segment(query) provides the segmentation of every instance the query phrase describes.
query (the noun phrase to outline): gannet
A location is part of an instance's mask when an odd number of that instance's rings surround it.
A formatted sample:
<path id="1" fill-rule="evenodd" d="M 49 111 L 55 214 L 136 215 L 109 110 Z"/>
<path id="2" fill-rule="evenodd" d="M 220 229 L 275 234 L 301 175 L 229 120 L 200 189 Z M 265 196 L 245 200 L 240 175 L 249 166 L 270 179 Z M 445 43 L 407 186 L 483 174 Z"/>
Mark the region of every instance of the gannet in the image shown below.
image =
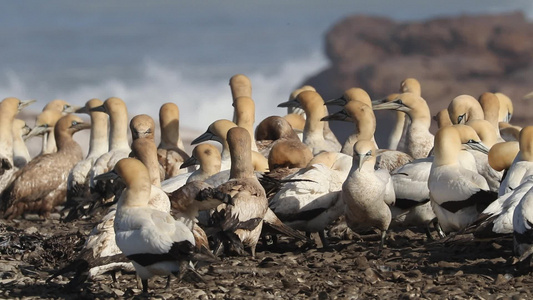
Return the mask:
<path id="1" fill-rule="evenodd" d="M 91 192 L 95 191 L 106 199 L 112 196 L 113 192 L 108 190 L 111 186 L 104 184 L 97 187 L 97 183 L 94 179 L 95 176 L 110 171 L 119 160 L 128 156 L 131 151 L 128 141 L 127 135 L 128 125 L 128 115 L 126 106 L 123 100 L 115 97 L 111 97 L 104 101 L 103 105 L 90 109 L 93 111 L 99 111 L 107 113 L 109 116 L 110 127 L 109 138 L 109 151 L 98 158 L 95 162 L 89 173 Z"/>
<path id="2" fill-rule="evenodd" d="M 89 114 L 91 119 L 91 127 L 89 149 L 88 153 L 85 159 L 77 163 L 72 169 L 69 174 L 67 182 L 67 206 L 77 205 L 80 199 L 86 199 L 90 197 L 89 184 L 89 179 L 88 175 L 97 158 L 108 152 L 109 148 L 108 139 L 108 117 L 106 113 L 97 111 L 91 111 L 91 109 L 102 105 L 104 103 L 100 100 L 95 98 L 86 102 L 85 106 L 75 111 L 78 113 L 82 113 Z"/>
<path id="3" fill-rule="evenodd" d="M 376 159 L 376 153 L 375 144 L 369 140 L 360 140 L 354 146 L 354 151 L 352 167 L 347 178 L 342 186 L 341 198 L 345 205 L 345 216 L 347 225 L 353 230 L 357 231 L 362 228 L 375 228 L 381 230 L 381 238 L 380 249 L 384 248 L 383 247 L 387 231 L 391 221 L 391 212 L 389 207 L 395 203 L 395 197 L 392 180 L 387 170 L 374 170 Z"/>
<path id="4" fill-rule="evenodd" d="M 515 209 L 513 217 L 513 231 L 514 249 L 515 255 L 519 257 L 519 261 L 523 261 L 527 259 L 527 266 L 529 269 L 531 257 L 533 251 L 533 241 L 532 237 L 533 219 L 532 210 L 533 212 L 533 188 L 530 188 L 518 204 Z"/>
<path id="5" fill-rule="evenodd" d="M 72 135 L 78 131 L 89 128 L 90 124 L 84 123 L 82 119 L 74 115 L 68 115 L 61 118 L 57 123 L 54 130 L 58 149 L 57 153 L 46 154 L 35 158 L 17 172 L 16 178 L 6 189 L 2 194 L 4 217 L 8 219 L 13 219 L 27 212 L 36 212 L 42 216 L 47 217 L 55 206 L 64 202 L 66 195 L 66 189 L 68 173 L 75 164 L 83 158 L 83 153 L 79 144 L 73 140 Z"/>
<path id="6" fill-rule="evenodd" d="M 23 137 L 27 135 L 31 130 L 24 120 L 18 119 L 13 119 L 13 127 L 12 131 L 13 135 L 13 162 L 15 168 L 20 168 L 26 165 L 31 159 L 28 149 L 24 141 Z"/>
<path id="7" fill-rule="evenodd" d="M 510 142 L 504 142 L 495 144 L 489 151 L 488 156 L 488 161 L 490 166 L 496 171 L 507 171 L 511 166 L 519 151 L 519 142 L 515 141 Z"/>
<path id="8" fill-rule="evenodd" d="M 519 139 L 520 132 L 522 128 L 522 127 L 514 125 L 504 122 L 499 122 L 498 125 L 498 129 L 499 127 L 501 137 L 506 141 L 518 141 Z"/>
<path id="9" fill-rule="evenodd" d="M 61 112 L 53 110 L 45 110 L 38 115 L 34 126 L 25 138 L 28 139 L 34 136 L 42 136 L 42 146 L 41 151 L 39 155 L 53 153 L 57 151 L 56 142 L 54 132 L 54 127 L 57 122 L 63 115 Z"/>
<path id="10" fill-rule="evenodd" d="M 325 139 L 323 132 L 324 122 L 319 121 L 326 116 L 324 108 L 324 102 L 321 96 L 317 92 L 309 91 L 304 91 L 297 95 L 296 100 L 285 102 L 278 105 L 278 107 L 301 106 L 304 110 L 306 114 L 306 122 L 303 135 L 303 143 L 310 147 L 312 150 L 314 156 L 323 151 L 334 152 L 339 152 L 341 148 L 340 143 L 335 143 L 330 140 Z"/>
<path id="11" fill-rule="evenodd" d="M 241 74 L 236 74 L 230 78 L 229 84 L 230 86 L 232 97 L 233 100 L 237 98 L 242 96 L 247 97 L 252 97 L 252 87 L 250 79 L 245 75 Z M 235 116 L 233 119 L 234 123 L 235 121 Z"/>
<path id="12" fill-rule="evenodd" d="M 513 233 L 513 217 L 516 207 L 524 196 L 533 186 L 533 176 L 529 176 L 524 181 L 524 182 L 513 191 L 501 196 L 493 202 L 482 212 L 478 218 L 470 227 L 474 227 L 472 231 L 474 235 L 479 238 L 494 237 L 500 235 Z"/>
<path id="13" fill-rule="evenodd" d="M 255 256 L 255 250 L 263 225 L 263 220 L 268 209 L 268 204 L 265 192 L 261 185 L 254 174 L 253 170 L 250 144 L 251 142 L 248 132 L 244 128 L 234 127 L 229 130 L 227 134 L 227 142 L 230 148 L 231 160 L 230 180 L 217 187 L 224 193 L 231 195 L 234 205 L 226 206 L 223 214 L 221 226 L 223 230 L 235 233 L 244 246 L 250 248 L 252 256 Z M 238 220 L 237 224 L 230 224 L 234 219 Z M 228 224 L 232 225 L 228 229 Z"/>
<path id="14" fill-rule="evenodd" d="M 441 110 L 432 118 L 437 122 L 437 126 L 439 129 L 445 126 L 449 126 L 453 125 L 450 118 L 449 113 L 447 109 L 443 109 Z"/>
<path id="15" fill-rule="evenodd" d="M 236 124 L 228 120 L 221 119 L 212 123 L 204 133 L 192 141 L 190 145 L 194 145 L 205 141 L 212 140 L 222 143 L 221 162 L 221 171 L 230 169 L 231 161 L 229 147 L 228 143 L 226 139 L 227 133 L 231 128 L 237 127 Z M 255 151 L 252 151 L 252 157 L 254 161 L 254 169 L 258 171 L 266 171 L 268 168 L 268 162 L 266 158 L 261 154 Z"/>
<path id="16" fill-rule="evenodd" d="M 482 153 L 478 151 L 471 151 L 476 161 L 477 172 L 485 178 L 490 188 L 490 190 L 497 193 L 498 192 L 503 173 L 499 171 L 494 170 L 489 164 L 488 158 L 488 154 Z M 474 129 L 481 140 L 482 143 L 490 149 L 498 140 L 497 131 L 489 121 L 485 120 L 469 120 L 466 124 Z"/>
<path id="17" fill-rule="evenodd" d="M 289 96 L 288 101 L 292 101 L 295 100 L 299 93 L 303 92 L 304 91 L 313 91 L 317 92 L 315 88 L 309 85 L 305 85 L 292 91 Z M 299 107 L 287 107 L 287 114 L 294 114 L 299 115 L 303 117 L 305 122 L 305 113 L 303 109 Z"/>
<path id="18" fill-rule="evenodd" d="M 165 171 L 165 175 L 164 179 L 170 178 L 180 174 L 194 171 L 194 168 L 185 169 L 181 168 L 182 163 L 190 157 L 185 151 L 185 149 L 179 133 L 180 127 L 179 110 L 176 104 L 170 102 L 162 105 L 159 112 L 159 119 L 161 131 L 161 141 L 158 147 L 158 156 L 159 162 L 163 167 Z"/>
<path id="19" fill-rule="evenodd" d="M 60 99 L 56 99 L 49 102 L 45 106 L 42 111 L 51 110 L 57 111 L 63 113 L 61 114 L 65 115 L 69 113 L 73 113 L 77 111 L 80 107 L 72 105 L 66 101 Z"/>
<path id="20" fill-rule="evenodd" d="M 528 126 L 521 129 L 519 140 L 519 149 L 520 149 L 507 173 L 500 186 L 499 195 L 505 194 L 515 189 L 522 181 L 527 176 L 533 174 L 533 126 Z"/>
<path id="21" fill-rule="evenodd" d="M 255 103 L 251 97 L 241 96 L 234 99 L 233 101 L 235 124 L 240 127 L 245 128 L 249 133 L 251 137 L 251 146 L 253 151 L 259 151 L 255 139 L 253 126 L 255 122 Z"/>
<path id="22" fill-rule="evenodd" d="M 182 166 L 189 167 L 187 166 L 199 165 L 198 169 L 191 173 L 187 179 L 187 182 L 196 181 L 202 181 L 215 174 L 220 172 L 221 166 L 221 155 L 219 150 L 214 146 L 210 144 L 204 143 L 196 146 L 193 150 L 191 157 L 182 164 Z"/>
<path id="23" fill-rule="evenodd" d="M 345 143 L 341 152 L 351 156 L 353 155 L 353 145 L 359 140 L 370 140 L 375 142 L 374 135 L 376 128 L 376 119 L 372 109 L 365 103 L 358 101 L 351 101 L 346 104 L 342 110 L 334 114 L 322 118 L 322 120 L 331 120 L 352 121 L 354 124 L 354 131 L 348 138 Z M 399 151 L 384 149 L 386 150 L 381 149 L 377 151 L 377 164 L 378 168 L 383 168 L 391 171 L 413 160 L 413 158 L 407 154 Z M 378 148 L 376 143 L 375 145 L 376 149 Z"/>
<path id="24" fill-rule="evenodd" d="M 14 118 L 18 112 L 31 103 L 35 102 L 35 100 L 27 101 L 21 101 L 16 98 L 11 97 L 3 99 L 0 103 L 0 175 L 3 175 L 5 171 L 13 168 L 13 135 L 12 131 Z"/>
<path id="25" fill-rule="evenodd" d="M 304 167 L 311 160 L 313 156 L 310 149 L 304 144 L 301 141 L 286 119 L 278 116 L 270 116 L 261 121 L 256 128 L 255 133 L 257 142 L 261 144 L 263 147 L 260 152 L 268 158 L 269 170 L 273 170 L 279 167 Z M 273 148 L 276 151 L 272 152 Z"/>
<path id="26" fill-rule="evenodd" d="M 484 119 L 491 124 L 492 129 L 496 136 L 497 142 L 504 142 L 504 140 L 501 136 L 499 128 L 499 120 L 498 122 L 500 107 L 500 103 L 497 97 L 492 93 L 486 92 L 481 94 L 478 100 L 483 110 L 484 115 Z"/>
<path id="27" fill-rule="evenodd" d="M 398 99 L 391 101 L 380 101 L 373 104 L 373 110 L 379 110 L 388 109 L 402 111 L 406 113 L 410 119 L 411 123 L 407 131 L 406 137 L 407 143 L 407 154 L 411 155 L 414 159 L 427 157 L 430 151 L 433 147 L 434 136 L 429 131 L 431 123 L 431 117 L 428 105 L 423 98 L 412 93 L 403 93 L 398 96 Z"/>
<path id="28" fill-rule="evenodd" d="M 498 99 L 500 103 L 499 118 L 499 122 L 504 122 L 509 123 L 511 120 L 514 110 L 513 104 L 511 99 L 503 93 L 497 92 L 495 94 Z"/>
<path id="29" fill-rule="evenodd" d="M 294 113 L 290 113 L 282 117 L 286 120 L 287 120 L 300 140 L 301 142 L 303 139 L 303 132 L 305 125 L 305 119 L 303 115 Z M 257 135 L 256 138 L 257 140 Z"/>
<path id="30" fill-rule="evenodd" d="M 451 120 L 453 124 L 464 124 L 469 120 L 480 119 L 484 119 L 484 114 L 480 104 L 475 98 L 469 95 L 461 95 L 454 98 L 450 103 L 448 107 L 448 112 Z"/>
<path id="31" fill-rule="evenodd" d="M 195 251 L 195 240 L 192 232 L 183 222 L 176 220 L 168 213 L 151 208 L 148 204 L 150 196 L 151 182 L 148 171 L 142 162 L 132 158 L 126 158 L 117 163 L 113 171 L 124 180 L 126 186 L 119 199 L 114 223 L 115 233 L 115 238 L 117 245 L 125 256 L 132 261 L 137 273 L 141 278 L 144 293 L 148 292 L 148 279 L 155 275 L 168 275 L 183 272 L 187 269 L 190 261 L 199 258 Z M 97 176 L 97 180 L 113 175 L 108 173 Z"/>
<path id="32" fill-rule="evenodd" d="M 461 150 L 461 138 L 459 130 L 453 126 L 440 128 L 435 138 L 435 154 L 428 181 L 428 185 L 430 193 L 430 199 L 432 207 L 444 232 L 458 231 L 470 224 L 478 217 L 479 213 L 489 205 L 496 197 L 490 192 L 489 187 L 485 179 L 476 172 L 463 168 L 459 162 L 459 157 Z M 475 145 L 481 142 L 474 141 Z"/>
<path id="33" fill-rule="evenodd" d="M 323 245 L 327 247 L 328 243 L 324 232 L 325 228 L 342 215 L 344 211 L 344 205 L 340 198 L 340 191 L 343 183 L 348 175 L 349 169 L 351 165 L 351 157 L 342 153 L 330 152 L 322 152 L 316 156 L 309 162 L 308 166 L 285 178 L 289 180 L 281 188 L 269 201 L 269 206 L 280 219 L 287 225 L 295 229 L 304 231 L 308 233 L 318 232 Z"/>
<path id="34" fill-rule="evenodd" d="M 13 141 L 13 166 L 11 169 L 5 170 L 1 176 L 0 185 L 0 193 L 13 181 L 18 170 L 26 165 L 31 159 L 29 152 L 23 139 L 23 136 L 29 133 L 30 129 L 23 120 L 18 119 L 14 119 L 12 127 Z"/>

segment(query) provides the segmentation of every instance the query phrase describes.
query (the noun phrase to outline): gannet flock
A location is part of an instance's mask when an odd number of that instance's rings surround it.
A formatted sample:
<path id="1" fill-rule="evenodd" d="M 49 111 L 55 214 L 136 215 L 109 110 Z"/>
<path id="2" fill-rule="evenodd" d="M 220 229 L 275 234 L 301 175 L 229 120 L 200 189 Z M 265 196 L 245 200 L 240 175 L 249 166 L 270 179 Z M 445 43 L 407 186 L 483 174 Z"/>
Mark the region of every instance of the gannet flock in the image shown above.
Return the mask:
<path id="1" fill-rule="evenodd" d="M 374 101 L 362 88 L 351 88 L 337 98 L 324 100 L 312 86 L 306 86 L 288 92 L 289 99 L 277 106 L 289 108 L 287 112 L 256 122 L 251 81 L 240 73 L 229 80 L 234 116 L 215 121 L 191 143 L 196 147 L 188 154 L 179 135 L 179 111 L 177 103 L 163 103 L 159 113 L 160 133 L 156 132 L 156 120 L 147 115 L 128 116 L 126 102 L 115 96 L 106 100 L 90 99 L 80 108 L 61 100 L 50 101 L 38 116 L 32 129 L 16 117 L 18 112 L 35 101 L 24 101 L 11 97 L 0 101 L 0 214 L 8 222 L 36 213 L 43 220 L 58 212 L 63 222 L 94 218 L 94 226 L 77 258 L 50 274 L 49 283 L 60 275 L 69 274 L 71 287 L 102 274 L 120 270 L 136 272 L 142 284 L 143 293 L 149 293 L 149 279 L 158 276 L 174 276 L 202 281 L 197 268 L 216 261 L 222 256 L 255 256 L 258 243 L 276 243 L 278 234 L 309 247 L 318 247 L 311 238 L 311 233 L 318 233 L 323 248 L 328 248 L 327 228 L 342 218 L 354 233 L 377 229 L 381 238 L 375 249 L 378 254 L 387 244 L 387 233 L 398 228 L 417 227 L 425 231 L 429 242 L 459 234 L 469 234 L 476 238 L 490 239 L 507 235 L 513 237 L 515 256 L 520 263 L 529 265 L 533 249 L 533 126 L 521 127 L 512 124 L 513 107 L 511 99 L 500 93 L 484 93 L 478 97 L 460 95 L 451 100 L 448 108 L 432 114 L 416 79 L 408 78 L 401 82 L 399 92 Z M 388 145 L 379 147 L 373 137 L 378 124 L 373 110 L 395 110 L 397 118 Z M 353 133 L 341 144 L 329 128 L 329 121 L 353 122 Z M 33 136 L 42 136 L 42 152 L 32 159 L 23 141 Z M 73 138 L 75 132 L 90 129 L 89 149 L 85 152 Z M 439 124 L 435 135 L 429 132 L 432 118 Z M 330 106 L 342 106 L 341 110 L 332 114 L 327 113 Z M 76 114 L 89 114 L 91 123 L 85 122 Z M 219 142 L 220 149 L 207 141 Z"/>

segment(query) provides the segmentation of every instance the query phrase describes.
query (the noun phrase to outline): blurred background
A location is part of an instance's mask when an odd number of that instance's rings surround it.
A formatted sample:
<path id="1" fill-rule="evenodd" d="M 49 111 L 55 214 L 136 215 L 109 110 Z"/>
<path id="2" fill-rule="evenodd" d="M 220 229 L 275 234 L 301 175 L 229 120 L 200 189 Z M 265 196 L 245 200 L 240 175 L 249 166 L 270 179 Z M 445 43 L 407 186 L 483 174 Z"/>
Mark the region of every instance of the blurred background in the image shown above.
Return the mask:
<path id="1" fill-rule="evenodd" d="M 340 96 L 344 89 L 361 85 L 374 98 L 397 91 L 403 78 L 413 76 L 421 80 L 424 99 L 435 102 L 431 109 L 447 106 L 442 99 L 459 92 L 472 94 L 475 98 L 486 89 L 496 89 L 512 94 L 514 100 L 532 87 L 528 60 L 533 57 L 527 34 L 533 32 L 529 21 L 533 16 L 533 2 L 529 0 L 498 1 L 494 0 L 450 1 L 409 0 L 405 1 L 330 0 L 264 1 L 231 0 L 223 1 L 143 1 L 139 0 L 103 1 L 34 0 L 4 2 L 0 14 L 0 95 L 39 100 L 27 110 L 38 113 L 48 101 L 59 98 L 80 106 L 93 97 L 104 100 L 111 96 L 121 97 L 128 105 L 130 117 L 144 112 L 157 119 L 160 105 L 171 100 L 180 106 L 182 133 L 192 138 L 204 131 L 213 120 L 232 117 L 231 95 L 228 82 L 232 75 L 240 73 L 247 75 L 253 83 L 253 97 L 256 102 L 256 123 L 270 115 L 284 115 L 286 110 L 275 107 L 278 103 L 286 101 L 291 91 L 305 83 L 312 83 L 325 98 Z M 487 44 L 485 48 L 469 48 L 469 43 L 459 39 L 460 48 L 454 46 L 454 40 L 443 43 L 449 33 L 461 36 L 461 30 L 470 28 L 470 37 Z M 516 53 L 493 41 L 487 42 L 477 33 L 477 29 L 491 32 L 488 38 L 513 36 L 501 43 L 521 43 L 519 61 L 513 60 Z M 460 57 L 477 58 L 472 71 L 431 73 L 427 71 L 446 67 L 453 70 L 453 63 L 468 64 Z M 443 87 L 442 82 L 457 84 L 467 82 L 474 77 L 476 83 L 461 89 Z M 461 15 L 477 16 L 506 14 L 501 18 L 470 19 Z M 378 48 L 359 48 L 361 36 Z M 411 57 L 397 66 L 391 63 L 404 56 Z M 492 51 L 485 62 L 478 59 L 487 51 Z M 503 78 L 513 84 L 495 84 Z M 435 57 L 445 58 L 441 63 L 433 63 Z M 430 89 L 438 89 L 436 93 L 425 96 Z M 394 55 L 395 59 L 386 60 L 385 55 Z M 373 18 L 352 17 L 364 14 Z M 431 23 L 433 18 L 442 18 L 437 23 Z"/>

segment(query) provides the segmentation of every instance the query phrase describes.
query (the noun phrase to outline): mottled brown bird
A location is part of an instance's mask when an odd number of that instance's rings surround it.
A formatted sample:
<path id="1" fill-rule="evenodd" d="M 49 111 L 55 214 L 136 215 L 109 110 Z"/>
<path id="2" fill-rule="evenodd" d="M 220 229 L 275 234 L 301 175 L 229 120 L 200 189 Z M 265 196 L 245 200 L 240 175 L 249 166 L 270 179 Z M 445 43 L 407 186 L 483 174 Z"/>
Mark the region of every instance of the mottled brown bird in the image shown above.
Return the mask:
<path id="1" fill-rule="evenodd" d="M 82 119 L 74 115 L 68 115 L 61 118 L 57 123 L 54 130 L 58 151 L 55 153 L 42 155 L 34 159 L 23 168 L 17 172 L 16 178 L 10 186 L 8 186 L 2 195 L 2 208 L 4 211 L 4 217 L 8 219 L 12 219 L 28 212 L 35 212 L 42 216 L 47 217 L 55 206 L 64 202 L 66 197 L 67 178 L 69 172 L 74 165 L 83 158 L 83 153 L 80 146 L 72 137 L 75 132 L 89 128 L 90 124 L 85 123 Z"/>

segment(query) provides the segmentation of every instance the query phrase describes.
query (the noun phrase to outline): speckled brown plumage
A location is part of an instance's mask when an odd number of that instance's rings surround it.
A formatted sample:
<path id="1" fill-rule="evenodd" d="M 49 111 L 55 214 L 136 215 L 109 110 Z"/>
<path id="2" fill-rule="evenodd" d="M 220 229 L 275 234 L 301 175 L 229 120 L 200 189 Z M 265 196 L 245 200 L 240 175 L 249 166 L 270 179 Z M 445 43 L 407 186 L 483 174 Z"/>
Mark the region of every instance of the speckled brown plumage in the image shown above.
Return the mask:
<path id="1" fill-rule="evenodd" d="M 75 115 L 68 115 L 60 119 L 56 125 L 55 130 L 56 141 L 58 146 L 58 152 L 37 157 L 17 172 L 16 178 L 8 188 L 2 193 L 2 208 L 4 211 L 4 217 L 8 219 L 13 219 L 27 212 L 35 212 L 42 216 L 48 216 L 55 206 L 65 201 L 68 174 L 70 170 L 77 162 L 83 158 L 83 153 L 79 144 L 72 139 L 72 135 L 76 132 L 89 127 L 84 121 Z"/>

